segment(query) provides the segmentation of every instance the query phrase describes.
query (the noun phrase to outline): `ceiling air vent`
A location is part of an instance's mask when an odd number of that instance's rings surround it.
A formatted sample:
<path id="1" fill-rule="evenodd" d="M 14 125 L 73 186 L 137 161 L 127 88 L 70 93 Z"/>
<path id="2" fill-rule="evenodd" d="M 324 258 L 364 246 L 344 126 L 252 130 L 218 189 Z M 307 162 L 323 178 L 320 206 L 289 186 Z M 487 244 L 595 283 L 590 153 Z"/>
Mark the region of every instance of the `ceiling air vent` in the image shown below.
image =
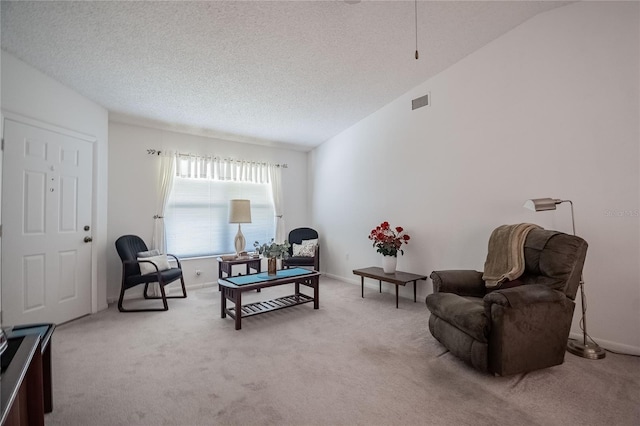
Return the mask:
<path id="1" fill-rule="evenodd" d="M 421 97 L 412 100 L 412 110 L 415 110 L 422 107 L 431 105 L 430 104 L 430 92 L 427 93 L 427 94 Z"/>

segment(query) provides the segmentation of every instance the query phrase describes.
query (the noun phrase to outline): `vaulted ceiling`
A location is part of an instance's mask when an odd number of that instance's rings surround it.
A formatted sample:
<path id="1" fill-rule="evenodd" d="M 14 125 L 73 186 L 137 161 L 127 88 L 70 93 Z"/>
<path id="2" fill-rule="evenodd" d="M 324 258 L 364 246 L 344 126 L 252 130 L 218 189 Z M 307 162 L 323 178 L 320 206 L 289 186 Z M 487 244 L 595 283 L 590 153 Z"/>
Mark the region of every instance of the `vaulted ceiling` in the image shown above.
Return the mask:
<path id="1" fill-rule="evenodd" d="M 132 2 L 2 1 L 1 17 L 1 48 L 108 109 L 112 120 L 162 124 L 178 130 L 198 130 L 221 138 L 246 142 L 288 146 L 304 150 L 313 148 L 535 15 L 568 3 L 543 1 L 417 1 L 405 1 L 217 1 Z M 413 58 L 416 47 L 416 17 L 419 60 Z"/>

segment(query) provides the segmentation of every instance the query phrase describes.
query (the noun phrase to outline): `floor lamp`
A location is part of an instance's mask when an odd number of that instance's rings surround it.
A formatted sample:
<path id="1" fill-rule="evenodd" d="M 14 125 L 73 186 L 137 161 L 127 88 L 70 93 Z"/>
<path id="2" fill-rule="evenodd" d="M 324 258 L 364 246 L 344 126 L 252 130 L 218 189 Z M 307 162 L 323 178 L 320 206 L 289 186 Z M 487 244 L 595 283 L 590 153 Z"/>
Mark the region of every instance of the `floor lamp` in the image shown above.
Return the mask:
<path id="1" fill-rule="evenodd" d="M 581 274 L 579 284 L 581 292 L 582 315 L 581 322 L 583 333 L 583 342 L 570 339 L 567 345 L 567 350 L 571 353 L 575 355 L 590 359 L 601 359 L 606 356 L 606 352 L 595 342 L 588 342 L 587 326 L 586 321 L 586 298 L 584 288 L 584 282 Z M 539 211 L 556 210 L 556 205 L 567 202 L 571 205 L 571 209 L 572 226 L 573 234 L 576 236 L 573 206 L 572 200 L 566 200 L 547 198 L 540 198 L 538 199 L 530 199 L 525 202 L 524 207 L 533 211 Z"/>
<path id="2" fill-rule="evenodd" d="M 240 199 L 234 199 L 230 201 L 229 218 L 229 223 L 238 223 L 238 231 L 235 237 L 234 242 L 236 253 L 238 255 L 245 250 L 246 240 L 241 230 L 241 223 L 251 223 L 251 219 L 250 200 Z"/>

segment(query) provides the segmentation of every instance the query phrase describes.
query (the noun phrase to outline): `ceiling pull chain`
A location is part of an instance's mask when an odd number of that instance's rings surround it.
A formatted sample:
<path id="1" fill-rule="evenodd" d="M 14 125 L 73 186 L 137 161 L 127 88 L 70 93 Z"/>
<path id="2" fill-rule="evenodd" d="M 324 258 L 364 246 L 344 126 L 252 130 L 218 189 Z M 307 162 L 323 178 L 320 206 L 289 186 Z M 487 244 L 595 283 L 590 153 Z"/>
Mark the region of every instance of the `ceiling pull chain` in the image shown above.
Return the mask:
<path id="1" fill-rule="evenodd" d="M 418 44 L 418 35 L 417 16 L 417 0 L 414 1 L 415 9 L 415 22 L 416 42 L 415 59 L 417 60 L 419 59 Z"/>

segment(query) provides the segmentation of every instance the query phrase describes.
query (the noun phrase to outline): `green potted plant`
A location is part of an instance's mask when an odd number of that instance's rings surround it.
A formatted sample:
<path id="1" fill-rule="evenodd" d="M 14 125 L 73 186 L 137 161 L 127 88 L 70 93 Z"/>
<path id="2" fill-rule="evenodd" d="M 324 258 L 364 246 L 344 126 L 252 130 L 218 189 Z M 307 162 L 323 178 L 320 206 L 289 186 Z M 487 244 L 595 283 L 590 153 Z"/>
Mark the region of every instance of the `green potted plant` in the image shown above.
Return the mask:
<path id="1" fill-rule="evenodd" d="M 254 246 L 255 250 L 258 254 L 262 255 L 268 259 L 268 275 L 276 275 L 277 263 L 276 259 L 285 259 L 289 257 L 289 250 L 290 246 L 289 242 L 285 240 L 282 244 L 275 243 L 273 237 L 269 243 L 265 243 L 261 244 L 257 241 L 254 242 Z"/>

